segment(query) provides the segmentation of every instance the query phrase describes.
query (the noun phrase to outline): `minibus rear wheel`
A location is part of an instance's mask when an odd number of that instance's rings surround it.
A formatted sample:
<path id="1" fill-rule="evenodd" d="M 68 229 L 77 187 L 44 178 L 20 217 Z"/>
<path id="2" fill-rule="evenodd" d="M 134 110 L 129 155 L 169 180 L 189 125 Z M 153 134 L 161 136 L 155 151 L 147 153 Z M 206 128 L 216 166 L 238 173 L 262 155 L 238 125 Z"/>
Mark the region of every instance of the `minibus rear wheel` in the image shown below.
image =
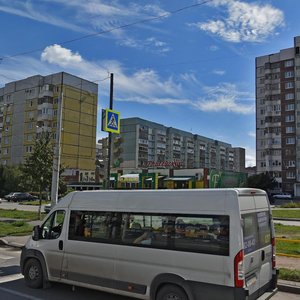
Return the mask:
<path id="1" fill-rule="evenodd" d="M 176 285 L 171 284 L 167 284 L 160 288 L 157 294 L 156 300 L 188 300 L 188 298 L 184 290 Z"/>
<path id="2" fill-rule="evenodd" d="M 32 288 L 41 288 L 43 284 L 43 271 L 40 263 L 37 259 L 31 258 L 26 262 L 24 270 L 24 276 L 26 285 Z"/>

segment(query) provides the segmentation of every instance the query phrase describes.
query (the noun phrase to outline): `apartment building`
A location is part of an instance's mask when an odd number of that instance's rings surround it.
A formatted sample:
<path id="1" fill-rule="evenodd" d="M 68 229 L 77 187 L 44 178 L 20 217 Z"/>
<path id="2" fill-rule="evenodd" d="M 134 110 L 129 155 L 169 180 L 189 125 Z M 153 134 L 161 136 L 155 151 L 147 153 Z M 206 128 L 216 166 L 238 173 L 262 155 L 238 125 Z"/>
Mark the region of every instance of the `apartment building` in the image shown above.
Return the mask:
<path id="1" fill-rule="evenodd" d="M 14 82 L 7 83 L 0 91 L 0 160 L 3 165 L 17 165 L 24 162 L 25 158 L 33 151 L 34 141 L 44 132 L 51 132 L 53 140 L 53 145 L 57 147 L 60 139 L 61 164 L 65 169 L 64 175 L 68 182 L 89 182 L 95 180 L 96 135 L 97 113 L 97 103 L 98 85 L 67 73 L 62 72 L 45 76 L 38 75 Z"/>
<path id="2" fill-rule="evenodd" d="M 245 162 L 245 158 L 239 157 L 239 163 L 235 164 L 235 149 L 230 144 L 191 133 L 139 118 L 129 118 L 125 119 L 121 119 L 121 131 L 120 135 L 113 135 L 112 146 L 112 166 L 116 169 L 121 169 L 127 173 L 152 169 L 158 169 L 162 168 L 173 169 L 196 169 L 201 168 L 231 171 L 236 171 L 240 172 L 245 169 L 245 165 L 241 166 L 241 161 Z M 238 151 L 237 153 L 241 156 L 246 152 Z"/>
<path id="3" fill-rule="evenodd" d="M 284 192 L 289 192 L 299 194 L 297 191 L 297 183 L 300 179 L 300 139 L 298 138 L 300 133 L 300 42 L 300 36 L 294 38 L 294 47 L 281 50 L 277 53 L 262 56 L 256 58 L 256 157 L 257 173 L 268 172 L 275 177 L 278 184 L 278 189 Z"/>

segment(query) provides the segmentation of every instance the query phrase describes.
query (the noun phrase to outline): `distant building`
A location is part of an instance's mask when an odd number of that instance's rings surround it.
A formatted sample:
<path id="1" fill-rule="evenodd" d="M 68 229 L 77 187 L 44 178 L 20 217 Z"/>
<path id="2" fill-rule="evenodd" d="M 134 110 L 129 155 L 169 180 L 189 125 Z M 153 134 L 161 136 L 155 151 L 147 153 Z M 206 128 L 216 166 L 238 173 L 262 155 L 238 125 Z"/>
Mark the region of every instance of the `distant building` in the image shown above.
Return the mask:
<path id="1" fill-rule="evenodd" d="M 57 136 L 61 131 L 61 164 L 65 169 L 64 176 L 70 182 L 95 182 L 95 176 L 97 104 L 98 85 L 78 77 L 63 72 L 46 76 L 37 75 L 21 80 L 8 83 L 0 90 L 0 162 L 4 165 L 17 165 L 24 162 L 25 158 L 33 151 L 34 141 L 45 131 L 52 133 L 53 143 L 57 146 Z M 61 128 L 58 128 L 60 107 L 62 111 Z"/>
<path id="2" fill-rule="evenodd" d="M 116 171 L 121 171 L 125 173 L 137 172 L 139 170 L 145 172 L 150 169 L 198 169 L 200 168 L 242 172 L 245 168 L 245 150 L 242 148 L 233 148 L 230 144 L 191 133 L 139 118 L 129 118 L 125 119 L 121 119 L 121 131 L 120 135 L 113 135 L 112 146 L 112 168 Z"/>
<path id="3" fill-rule="evenodd" d="M 278 184 L 278 188 L 282 191 L 300 194 L 300 152 L 299 148 L 300 120 L 300 110 L 298 102 L 300 101 L 300 35 L 294 38 L 294 47 L 281 50 L 277 53 L 270 54 L 256 58 L 256 158 L 257 174 L 268 172 L 275 177 Z"/>

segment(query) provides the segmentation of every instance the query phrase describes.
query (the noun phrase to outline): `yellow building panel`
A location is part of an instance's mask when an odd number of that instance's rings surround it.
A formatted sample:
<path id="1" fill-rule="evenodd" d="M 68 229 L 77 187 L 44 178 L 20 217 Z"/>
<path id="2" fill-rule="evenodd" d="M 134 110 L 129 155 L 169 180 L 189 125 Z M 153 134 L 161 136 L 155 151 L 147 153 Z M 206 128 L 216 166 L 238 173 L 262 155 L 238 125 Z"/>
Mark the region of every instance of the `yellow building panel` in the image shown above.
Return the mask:
<path id="1" fill-rule="evenodd" d="M 71 109 L 75 111 L 80 111 L 80 103 L 77 99 L 66 97 L 64 97 L 64 110 L 69 109 Z"/>
<path id="2" fill-rule="evenodd" d="M 72 145 L 74 146 L 78 145 L 79 141 L 79 136 L 77 132 L 77 134 L 75 133 L 69 133 L 65 131 L 64 132 L 63 143 L 67 145 Z"/>
<path id="3" fill-rule="evenodd" d="M 67 121 L 71 120 L 73 122 L 79 123 L 80 118 L 80 114 L 79 111 L 76 111 L 68 109 L 64 109 L 63 114 L 63 120 L 69 120 Z"/>
<path id="4" fill-rule="evenodd" d="M 95 115 L 96 108 L 94 104 L 92 103 L 87 103 L 85 100 L 83 103 L 82 101 L 81 107 L 81 111 L 84 113 L 92 115 Z"/>
<path id="5" fill-rule="evenodd" d="M 78 161 L 77 159 L 73 157 L 67 156 L 62 155 L 61 158 L 61 164 L 64 168 L 77 169 L 79 168 Z"/>
<path id="6" fill-rule="evenodd" d="M 87 170 L 95 170 L 96 166 L 95 165 L 95 159 L 89 158 L 79 158 L 79 162 L 78 164 L 80 169 Z"/>
<path id="7" fill-rule="evenodd" d="M 89 136 L 85 136 L 81 135 L 80 138 L 80 145 L 84 147 L 94 147 L 91 145 L 95 144 L 95 139 L 93 137 Z"/>
<path id="8" fill-rule="evenodd" d="M 93 149 L 89 147 L 80 147 L 79 150 L 79 156 L 90 157 L 93 155 Z"/>
<path id="9" fill-rule="evenodd" d="M 83 124 L 81 124 L 80 127 L 80 135 L 84 135 L 88 136 L 95 137 L 96 132 L 96 128 L 95 126 L 91 126 Z"/>
<path id="10" fill-rule="evenodd" d="M 94 119 L 93 115 L 82 113 L 81 114 L 80 119 L 80 123 L 87 125 L 88 125 L 92 126 L 94 123 Z"/>
<path id="11" fill-rule="evenodd" d="M 75 133 L 77 133 L 78 135 L 79 129 L 79 125 L 80 127 L 79 123 L 75 122 L 68 121 L 64 120 L 63 122 L 63 126 L 64 132 Z"/>
<path id="12" fill-rule="evenodd" d="M 69 155 L 76 156 L 78 155 L 78 146 L 69 145 L 65 144 L 63 144 L 61 154 L 63 155 L 67 155 L 65 154 Z"/>

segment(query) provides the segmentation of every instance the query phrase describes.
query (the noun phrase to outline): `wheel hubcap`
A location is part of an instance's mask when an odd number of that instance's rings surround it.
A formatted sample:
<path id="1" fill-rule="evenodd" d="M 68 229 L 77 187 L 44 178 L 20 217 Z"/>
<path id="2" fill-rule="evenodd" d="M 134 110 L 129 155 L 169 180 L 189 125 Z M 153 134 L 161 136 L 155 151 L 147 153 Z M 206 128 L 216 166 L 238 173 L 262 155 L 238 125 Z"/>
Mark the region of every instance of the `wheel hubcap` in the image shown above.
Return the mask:
<path id="1" fill-rule="evenodd" d="M 166 295 L 165 300 L 180 300 L 180 297 L 179 299 L 178 295 L 172 293 L 168 293 L 170 294 Z"/>
<path id="2" fill-rule="evenodd" d="M 29 270 L 29 273 L 28 274 L 30 279 L 32 280 L 36 279 L 39 275 L 39 271 L 37 267 L 35 266 L 31 266 Z"/>

